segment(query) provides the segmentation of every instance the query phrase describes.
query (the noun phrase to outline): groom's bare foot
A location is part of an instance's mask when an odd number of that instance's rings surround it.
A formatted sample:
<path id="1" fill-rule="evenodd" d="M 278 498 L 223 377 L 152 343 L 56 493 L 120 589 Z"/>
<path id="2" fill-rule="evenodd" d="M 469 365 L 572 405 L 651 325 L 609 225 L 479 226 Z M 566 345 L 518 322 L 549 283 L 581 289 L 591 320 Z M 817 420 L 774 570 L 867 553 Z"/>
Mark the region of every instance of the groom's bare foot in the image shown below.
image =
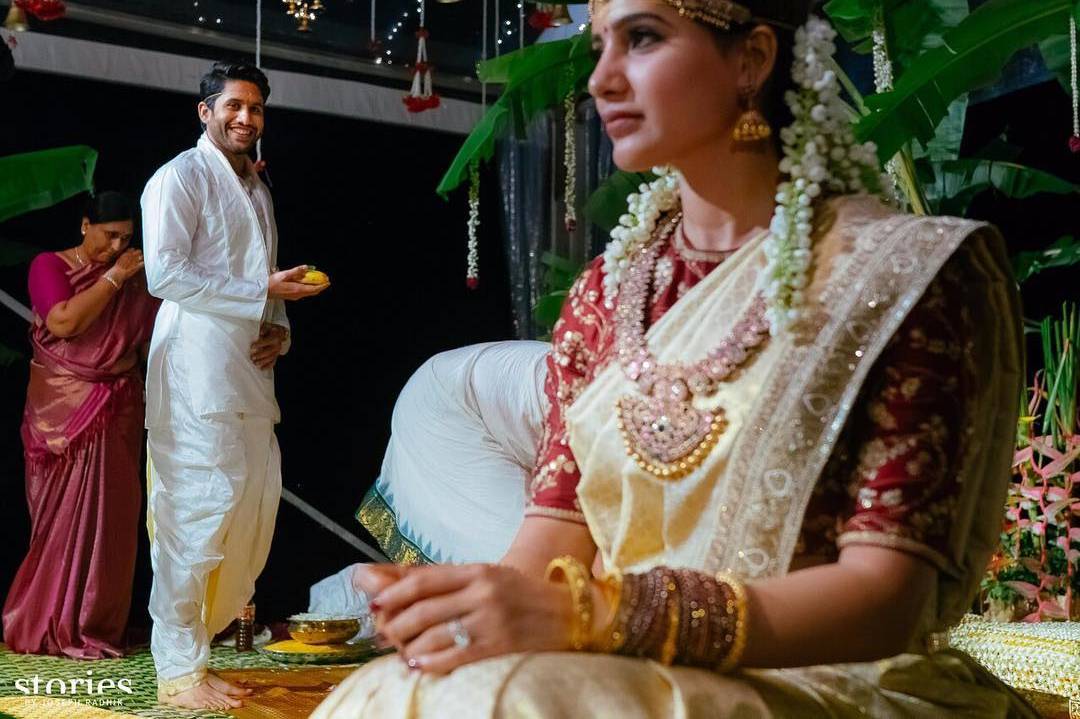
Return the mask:
<path id="1" fill-rule="evenodd" d="M 222 711 L 232 708 L 242 707 L 243 703 L 211 685 L 209 677 L 196 686 L 171 696 L 164 695 L 159 692 L 158 699 L 161 703 L 189 709 L 206 709 Z M 223 681 L 218 678 L 219 682 Z"/>
<path id="2" fill-rule="evenodd" d="M 213 688 L 231 697 L 238 697 L 249 696 L 253 693 L 252 689 L 238 686 L 228 682 L 216 674 L 208 673 L 205 681 Z"/>

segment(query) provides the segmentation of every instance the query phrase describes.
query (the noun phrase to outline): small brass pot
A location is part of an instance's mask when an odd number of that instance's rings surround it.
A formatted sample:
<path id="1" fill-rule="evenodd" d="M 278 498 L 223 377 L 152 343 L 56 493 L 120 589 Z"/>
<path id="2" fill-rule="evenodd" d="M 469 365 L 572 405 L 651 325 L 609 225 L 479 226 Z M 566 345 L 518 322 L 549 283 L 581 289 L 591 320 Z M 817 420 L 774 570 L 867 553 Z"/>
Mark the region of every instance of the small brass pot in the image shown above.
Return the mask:
<path id="1" fill-rule="evenodd" d="M 323 620 L 313 619 L 291 620 L 288 626 L 288 630 L 292 638 L 305 644 L 318 645 L 344 643 L 356 635 L 360 629 L 359 619 L 353 618 L 349 619 L 327 619 Z"/>

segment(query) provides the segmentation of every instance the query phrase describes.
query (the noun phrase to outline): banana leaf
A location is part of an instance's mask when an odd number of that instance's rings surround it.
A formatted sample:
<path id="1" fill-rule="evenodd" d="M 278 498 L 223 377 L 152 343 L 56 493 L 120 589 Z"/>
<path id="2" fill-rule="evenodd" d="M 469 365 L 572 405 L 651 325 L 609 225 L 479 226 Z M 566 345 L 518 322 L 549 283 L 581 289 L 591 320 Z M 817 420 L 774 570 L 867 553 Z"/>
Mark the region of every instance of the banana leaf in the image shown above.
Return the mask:
<path id="1" fill-rule="evenodd" d="M 488 161 L 493 155 L 497 140 L 507 136 L 512 129 L 520 137 L 524 137 L 526 125 L 533 117 L 549 108 L 561 105 L 567 94 L 583 89 L 595 63 L 591 53 L 591 36 L 587 32 L 562 40 L 530 46 L 478 65 L 478 75 L 481 81 L 505 84 L 501 95 L 471 132 L 455 157 L 436 190 L 444 199 L 467 179 L 470 165 L 475 162 Z"/>
<path id="2" fill-rule="evenodd" d="M 1016 163 L 972 158 L 965 158 L 959 160 L 919 163 L 919 176 L 927 198 L 936 214 L 964 216 L 974 198 L 983 192 L 992 188 L 1013 199 L 1023 199 L 1039 193 L 1064 194 L 1080 194 L 1080 185 L 1076 185 L 1052 174 Z"/>
<path id="3" fill-rule="evenodd" d="M 965 93 L 993 82 L 999 74 L 1007 60 L 1019 50 L 1061 32 L 1076 4 L 1076 0 L 990 0 L 970 14 L 956 27 L 946 32 L 943 46 L 927 51 L 913 61 L 898 79 L 893 91 L 865 98 L 871 114 L 862 118 L 855 128 L 860 141 L 872 140 L 877 144 L 882 161 L 892 157 L 908 140 L 916 139 L 925 144 L 934 137 L 935 129 L 946 116 L 951 103 Z"/>
<path id="4" fill-rule="evenodd" d="M 1013 258 L 1012 262 L 1017 281 L 1022 283 L 1031 277 L 1046 269 L 1072 266 L 1080 263 L 1080 243 L 1073 236 L 1063 236 L 1047 249 L 1040 251 L 1019 253 Z"/>
<path id="5" fill-rule="evenodd" d="M 533 308 L 533 317 L 537 324 L 549 332 L 558 320 L 561 314 L 563 304 L 568 295 L 568 291 L 563 290 L 549 293 L 539 298 Z"/>
<path id="6" fill-rule="evenodd" d="M 569 290 L 581 272 L 583 267 L 582 263 L 578 263 L 549 251 L 544 253 L 541 257 L 541 263 L 547 267 L 543 281 L 543 287 L 546 292 L 565 292 Z"/>
<path id="7" fill-rule="evenodd" d="M 966 122 L 966 115 L 969 104 L 969 97 L 966 93 L 950 104 L 947 116 L 936 128 L 934 138 L 930 140 L 922 151 L 912 153 L 915 159 L 927 158 L 933 161 L 958 160 Z"/>
<path id="8" fill-rule="evenodd" d="M 1039 49 L 1045 65 L 1050 72 L 1054 74 L 1067 92 L 1071 92 L 1070 57 L 1070 42 L 1068 32 L 1045 39 L 1039 43 Z"/>
<path id="9" fill-rule="evenodd" d="M 941 45 L 943 32 L 959 24 L 968 13 L 968 0 L 830 0 L 823 8 L 840 34 L 858 52 L 870 52 L 872 48 L 871 36 L 876 25 L 884 28 L 890 58 L 900 73 L 924 51 Z"/>
<path id="10" fill-rule="evenodd" d="M 533 308 L 533 316 L 538 325 L 550 331 L 561 315 L 562 308 L 571 288 L 583 269 L 583 265 L 551 252 L 544 252 L 540 261 L 548 268 L 544 278 L 544 289 L 546 293 L 538 299 Z"/>
<path id="11" fill-rule="evenodd" d="M 92 148 L 80 145 L 0 157 L 0 222 L 30 211 L 51 206 L 79 193 L 92 190 L 94 171 L 98 155 Z"/>
<path id="12" fill-rule="evenodd" d="M 651 182 L 656 177 L 650 173 L 636 173 L 616 171 L 602 182 L 592 194 L 586 204 L 584 210 L 586 218 L 608 232 L 618 224 L 619 217 L 627 212 L 627 195 L 638 191 L 640 184 Z"/>

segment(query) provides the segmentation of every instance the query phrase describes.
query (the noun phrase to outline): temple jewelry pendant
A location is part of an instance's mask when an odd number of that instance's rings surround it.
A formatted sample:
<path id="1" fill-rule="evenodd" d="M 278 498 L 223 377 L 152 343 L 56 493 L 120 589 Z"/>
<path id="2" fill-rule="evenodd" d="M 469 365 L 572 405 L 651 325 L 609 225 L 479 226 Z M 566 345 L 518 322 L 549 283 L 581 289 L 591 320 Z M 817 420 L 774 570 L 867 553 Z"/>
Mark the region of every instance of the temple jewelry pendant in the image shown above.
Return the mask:
<path id="1" fill-rule="evenodd" d="M 616 402 L 617 425 L 623 437 L 627 452 L 640 468 L 661 480 L 677 480 L 689 474 L 701 464 L 717 443 L 726 426 L 722 408 L 714 414 L 697 410 L 687 401 L 654 396 L 640 397 L 626 395 Z"/>

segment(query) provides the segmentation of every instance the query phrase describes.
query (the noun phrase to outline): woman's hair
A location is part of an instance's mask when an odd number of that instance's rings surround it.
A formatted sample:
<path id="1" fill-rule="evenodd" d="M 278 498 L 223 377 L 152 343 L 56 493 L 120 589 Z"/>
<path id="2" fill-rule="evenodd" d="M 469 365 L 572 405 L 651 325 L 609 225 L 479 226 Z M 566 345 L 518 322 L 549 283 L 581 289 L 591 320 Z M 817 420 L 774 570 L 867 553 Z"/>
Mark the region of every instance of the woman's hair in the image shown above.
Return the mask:
<path id="1" fill-rule="evenodd" d="M 107 191 L 96 194 L 88 199 L 84 213 L 84 217 L 92 224 L 130 220 L 134 221 L 136 212 L 135 204 L 128 196 L 122 193 L 113 191 Z"/>

